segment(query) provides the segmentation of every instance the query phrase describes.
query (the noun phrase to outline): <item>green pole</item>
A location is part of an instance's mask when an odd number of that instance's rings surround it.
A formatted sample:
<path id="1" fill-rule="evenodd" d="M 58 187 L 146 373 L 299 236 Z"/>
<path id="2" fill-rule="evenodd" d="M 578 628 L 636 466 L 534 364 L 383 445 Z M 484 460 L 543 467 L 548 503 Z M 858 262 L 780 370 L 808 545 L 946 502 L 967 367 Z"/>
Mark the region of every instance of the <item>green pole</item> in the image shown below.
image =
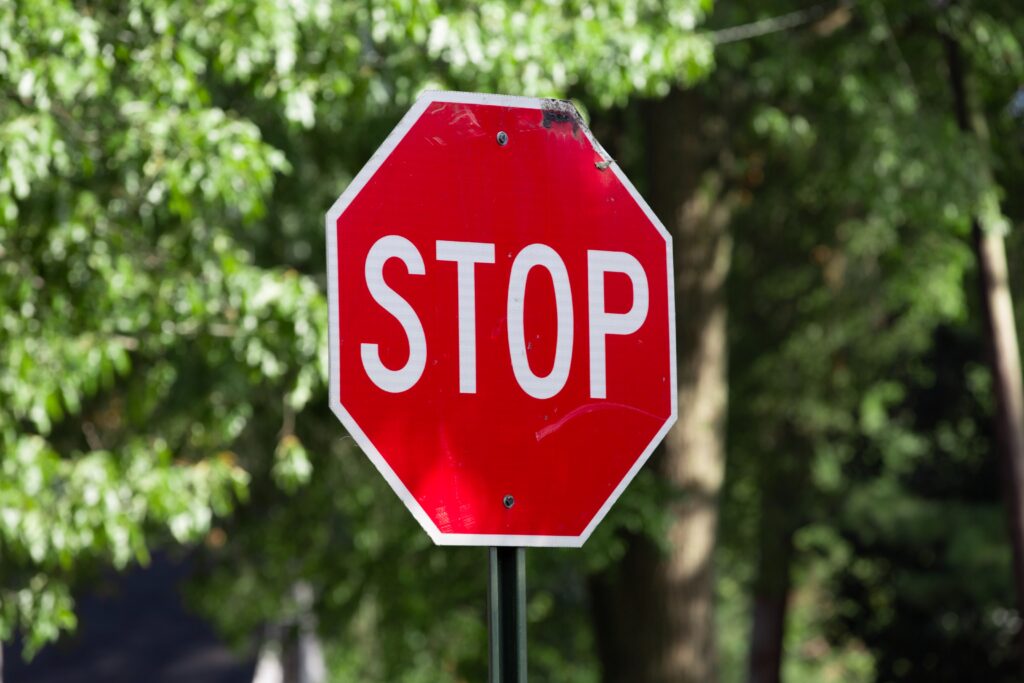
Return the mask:
<path id="1" fill-rule="evenodd" d="M 520 547 L 490 547 L 488 599 L 490 646 L 489 683 L 527 683 L 525 557 L 525 549 Z"/>

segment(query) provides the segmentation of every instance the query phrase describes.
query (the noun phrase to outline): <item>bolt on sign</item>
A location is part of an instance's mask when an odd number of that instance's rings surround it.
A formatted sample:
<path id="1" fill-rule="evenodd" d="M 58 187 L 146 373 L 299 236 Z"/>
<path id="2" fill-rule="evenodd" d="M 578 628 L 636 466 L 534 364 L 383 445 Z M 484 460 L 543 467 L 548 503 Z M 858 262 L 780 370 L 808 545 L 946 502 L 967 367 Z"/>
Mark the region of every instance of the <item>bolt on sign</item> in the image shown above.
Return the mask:
<path id="1" fill-rule="evenodd" d="M 614 161 L 605 153 L 570 102 L 517 97 L 430 91 L 422 95 L 326 214 L 330 318 L 330 407 L 433 540 L 440 545 L 581 546 L 676 419 L 674 301 L 671 237 Z"/>

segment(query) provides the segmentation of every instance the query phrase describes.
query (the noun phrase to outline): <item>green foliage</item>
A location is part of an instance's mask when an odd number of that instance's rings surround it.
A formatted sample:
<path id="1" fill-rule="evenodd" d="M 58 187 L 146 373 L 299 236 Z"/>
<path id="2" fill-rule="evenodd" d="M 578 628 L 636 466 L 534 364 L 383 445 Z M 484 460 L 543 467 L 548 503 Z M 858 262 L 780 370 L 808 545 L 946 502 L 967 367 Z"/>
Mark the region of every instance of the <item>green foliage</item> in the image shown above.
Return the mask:
<path id="1" fill-rule="evenodd" d="M 729 461 L 718 564 L 723 678 L 742 678 L 749 637 L 749 595 L 761 582 L 756 548 L 766 532 L 792 532 L 796 558 L 784 673 L 788 680 L 927 680 L 1013 670 L 1008 635 L 1018 622 L 1007 582 L 1009 560 L 997 500 L 969 230 L 971 216 L 1000 231 L 1024 217 L 1024 117 L 1013 104 L 1024 79 L 1021 18 L 1012 0 L 976 0 L 940 10 L 931 4 L 875 0 L 837 9 L 807 26 L 713 49 L 711 35 L 697 30 L 711 6 L 706 0 L 570 2 L 330 2 L 128 0 L 120 3 L 21 0 L 0 5 L 0 586 L 0 641 L 21 630 L 30 653 L 75 625 L 72 589 L 96 567 L 144 562 L 154 547 L 207 540 L 191 597 L 232 640 L 245 645 L 262 624 L 295 613 L 290 588 L 300 580 L 310 585 L 336 680 L 453 681 L 484 679 L 484 552 L 434 548 L 325 408 L 326 358 L 322 215 L 420 90 L 431 87 L 575 98 L 630 173 L 643 186 L 645 157 L 641 99 L 698 83 L 716 61 L 714 77 L 698 86 L 711 118 L 730 132 L 727 148 L 710 153 L 737 201 L 731 287 Z M 588 613 L 587 575 L 615 565 L 627 551 L 622 531 L 663 538 L 666 486 L 645 470 L 582 553 L 530 553 L 532 679 L 589 683 L 598 679 Z M 952 116 L 939 30 L 957 34 L 970 60 L 972 102 L 988 124 L 989 140 L 963 137 Z M 720 29 L 790 12 L 791 2 L 722 4 L 710 21 Z M 1011 276 L 1020 312 L 1022 238 L 1010 231 Z"/>
<path id="2" fill-rule="evenodd" d="M 602 107 L 621 105 L 637 95 L 665 95 L 672 84 L 696 82 L 709 68 L 712 61 L 711 44 L 694 30 L 711 4 L 708 0 L 663 3 L 646 0 L 613 0 L 597 3 L 570 1 L 561 4 L 536 0 L 516 4 L 503 1 L 446 3 L 436 2 L 397 2 L 373 8 L 372 40 L 390 48 L 385 55 L 403 55 L 402 46 L 411 44 L 422 50 L 427 59 L 442 66 L 433 75 L 439 84 L 462 83 L 469 87 L 544 96 L 554 93 L 579 92 Z"/>
<path id="3" fill-rule="evenodd" d="M 383 675 L 416 670 L 423 657 L 479 663 L 480 617 L 476 609 L 453 614 L 452 627 L 466 639 L 444 638 L 432 615 L 439 604 L 472 603 L 463 593 L 423 591 L 424 581 L 453 572 L 479 576 L 478 560 L 431 549 L 363 462 L 339 467 L 333 455 L 340 429 L 331 416 L 305 407 L 324 398 L 326 307 L 322 291 L 322 214 L 415 95 L 426 86 L 493 90 L 550 96 L 573 94 L 601 107 L 698 79 L 710 66 L 710 43 L 693 31 L 708 7 L 707 0 L 677 0 L 668 6 L 637 0 L 578 4 L 344 2 L 255 0 L 193 4 L 164 0 L 93 3 L 18 1 L 0 5 L 0 403 L 0 453 L 0 639 L 22 630 L 29 654 L 74 624 L 71 590 L 79 576 L 107 563 L 145 562 L 152 544 L 187 543 L 227 531 L 231 585 L 207 584 L 242 607 L 221 623 L 227 632 L 242 633 L 287 610 L 287 588 L 299 577 L 315 577 L 326 624 L 344 623 L 413 659 L 339 660 L 340 667 Z M 382 623 L 408 621 L 413 640 L 391 643 Z M 532 613 L 549 620 L 552 603 L 540 598 Z M 416 552 L 433 573 L 413 571 Z M 199 591 L 199 602 L 213 604 L 215 593 Z M 377 571 L 386 557 L 395 572 Z M 453 584 L 475 595 L 480 586 Z M 339 573 L 339 550 L 348 560 Z"/>
<path id="4" fill-rule="evenodd" d="M 193 47 L 173 39 L 160 19 L 162 4 L 140 3 L 120 9 L 28 2 L 0 9 L 0 304 L 0 448 L 4 455 L 0 486 L 0 637 L 7 639 L 16 627 L 24 633 L 28 654 L 74 623 L 70 590 L 78 573 L 101 562 L 120 567 L 147 559 L 151 542 L 190 542 L 205 535 L 215 516 L 229 513 L 250 478 L 230 449 L 259 405 L 285 402 L 290 411 L 303 407 L 321 381 L 324 304 L 314 281 L 286 270 L 258 268 L 233 234 L 262 214 L 276 173 L 288 170 L 282 154 L 265 143 L 256 125 L 210 103 L 210 92 L 187 61 Z"/>
<path id="5" fill-rule="evenodd" d="M 964 136 L 956 126 L 940 31 L 955 30 L 972 56 L 972 100 L 981 116 L 1020 138 L 1020 124 L 1007 121 L 1004 108 L 1024 75 L 1019 56 L 1020 19 L 1006 2 L 970 3 L 945 12 L 913 3 L 871 2 L 838 9 L 801 31 L 720 48 L 714 88 L 717 106 L 727 109 L 736 127 L 735 181 L 746 205 L 734 222 L 736 243 L 730 301 L 732 363 L 728 477 L 724 504 L 724 600 L 745 600 L 745 589 L 757 591 L 764 575 L 749 568 L 792 533 L 795 552 L 785 673 L 794 680 L 941 680 L 965 680 L 984 670 L 992 681 L 1012 669 L 1006 629 L 990 620 L 1013 611 L 1008 544 L 1001 516 L 992 437 L 970 232 L 971 217 L 979 216 L 987 229 L 1005 229 L 1010 212 L 1019 217 L 1020 177 L 998 172 L 1021 164 L 1020 148 Z M 781 507 L 786 511 L 766 541 L 763 521 Z M 952 605 L 942 629 L 932 629 L 940 601 Z M 736 7 L 723 13 L 728 24 L 755 18 Z M 993 581 L 971 580 L 982 572 Z"/>

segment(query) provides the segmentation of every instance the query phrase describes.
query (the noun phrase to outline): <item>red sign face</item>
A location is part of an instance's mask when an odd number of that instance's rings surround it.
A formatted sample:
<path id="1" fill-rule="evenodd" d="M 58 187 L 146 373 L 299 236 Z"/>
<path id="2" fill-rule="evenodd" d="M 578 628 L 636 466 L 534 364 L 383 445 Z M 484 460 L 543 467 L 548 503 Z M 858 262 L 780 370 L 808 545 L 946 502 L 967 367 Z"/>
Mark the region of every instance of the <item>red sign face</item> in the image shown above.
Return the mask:
<path id="1" fill-rule="evenodd" d="M 676 418 L 674 306 L 670 237 L 640 196 L 592 136 L 573 107 L 567 102 L 463 93 L 426 93 L 421 97 L 326 215 L 330 322 L 330 407 L 436 543 L 466 545 L 581 546 Z"/>

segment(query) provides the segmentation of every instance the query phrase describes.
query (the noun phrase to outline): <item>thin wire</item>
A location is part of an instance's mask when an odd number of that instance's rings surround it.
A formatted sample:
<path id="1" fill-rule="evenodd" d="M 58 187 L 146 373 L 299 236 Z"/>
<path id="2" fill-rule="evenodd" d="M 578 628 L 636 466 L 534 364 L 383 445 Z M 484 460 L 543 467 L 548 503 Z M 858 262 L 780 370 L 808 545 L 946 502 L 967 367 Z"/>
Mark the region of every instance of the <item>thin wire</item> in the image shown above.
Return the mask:
<path id="1" fill-rule="evenodd" d="M 798 10 L 793 12 L 711 32 L 710 37 L 713 44 L 718 45 L 736 42 L 796 28 L 813 22 L 826 16 L 830 13 L 838 9 L 852 6 L 857 0 L 839 0 L 838 2 L 822 3 L 802 10 Z"/>

